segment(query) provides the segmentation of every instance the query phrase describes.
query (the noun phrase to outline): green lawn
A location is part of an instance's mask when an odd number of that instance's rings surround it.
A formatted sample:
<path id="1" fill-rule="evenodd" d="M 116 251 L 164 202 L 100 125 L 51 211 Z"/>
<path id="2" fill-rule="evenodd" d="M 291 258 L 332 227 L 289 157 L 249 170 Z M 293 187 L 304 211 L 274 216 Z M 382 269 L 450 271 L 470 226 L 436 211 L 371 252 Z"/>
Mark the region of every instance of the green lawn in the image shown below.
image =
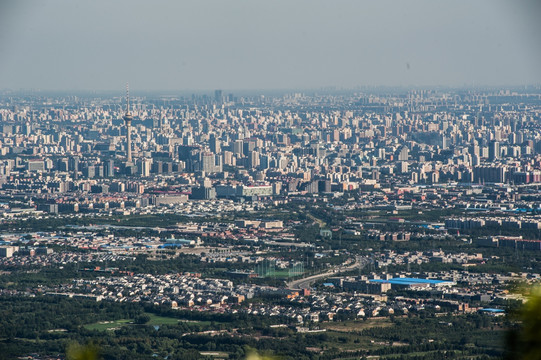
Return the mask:
<path id="1" fill-rule="evenodd" d="M 159 316 L 154 314 L 146 313 L 146 314 L 150 316 L 150 321 L 146 324 L 149 325 L 171 325 L 178 324 L 180 320 L 176 318 L 166 317 Z"/>
<path id="2" fill-rule="evenodd" d="M 102 321 L 92 324 L 88 324 L 84 326 L 87 330 L 92 330 L 103 331 L 115 329 L 129 324 L 133 324 L 133 320 L 131 319 L 119 319 L 121 320 L 111 321 Z"/>
<path id="3" fill-rule="evenodd" d="M 356 332 L 376 327 L 390 327 L 394 324 L 387 318 L 372 318 L 374 319 L 362 320 L 352 320 L 337 322 L 329 322 L 323 323 L 320 325 L 330 331 L 341 332 Z"/>
<path id="4" fill-rule="evenodd" d="M 90 324 L 85 325 L 84 327 L 89 330 L 93 330 L 102 331 L 116 329 L 123 326 L 130 325 L 134 325 L 133 319 L 122 319 L 114 321 L 101 321 L 96 323 Z M 152 325 L 150 326 L 159 325 L 171 325 L 178 324 L 180 320 L 176 318 L 164 317 L 149 313 L 144 313 L 150 317 L 150 321 L 144 325 Z"/>
<path id="5" fill-rule="evenodd" d="M 289 276 L 289 269 L 278 269 L 273 272 L 268 272 L 262 277 L 267 278 L 287 279 L 289 279 L 295 277 L 297 277 L 302 276 L 305 272 L 296 274 L 291 276 Z"/>

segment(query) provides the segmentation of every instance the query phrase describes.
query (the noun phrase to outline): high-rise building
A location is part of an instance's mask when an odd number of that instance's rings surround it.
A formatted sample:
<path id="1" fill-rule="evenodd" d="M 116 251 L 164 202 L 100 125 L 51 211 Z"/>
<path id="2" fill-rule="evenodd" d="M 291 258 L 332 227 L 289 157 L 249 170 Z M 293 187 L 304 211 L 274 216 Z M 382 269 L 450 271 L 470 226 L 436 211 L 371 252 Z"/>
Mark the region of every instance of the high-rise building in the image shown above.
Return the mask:
<path id="1" fill-rule="evenodd" d="M 214 153 L 205 152 L 199 154 L 198 166 L 198 170 L 203 171 L 206 173 L 222 172 L 223 167 L 222 160 L 221 156 L 213 154 Z"/>
<path id="2" fill-rule="evenodd" d="M 123 118 L 125 122 L 127 133 L 127 164 L 131 164 L 132 162 L 131 138 L 131 123 L 133 119 L 133 117 L 130 111 L 129 94 L 129 87 L 127 84 L 126 95 L 127 103 L 126 108 L 126 112 Z"/>
<path id="3" fill-rule="evenodd" d="M 215 134 L 211 134 L 210 136 L 209 143 L 210 150 L 215 154 L 220 154 L 221 152 L 221 143 L 219 139 L 217 138 Z"/>
<path id="4" fill-rule="evenodd" d="M 398 161 L 405 161 L 409 160 L 409 150 L 408 148 L 404 146 L 398 152 Z"/>
<path id="5" fill-rule="evenodd" d="M 269 155 L 263 154 L 260 157 L 259 165 L 259 169 L 263 169 L 261 170 L 267 169 L 269 168 L 270 160 L 270 159 Z"/>
<path id="6" fill-rule="evenodd" d="M 251 169 L 256 168 L 259 166 L 260 156 L 258 152 L 256 151 L 250 151 L 249 154 L 248 160 L 249 164 L 248 164 Z"/>
<path id="7" fill-rule="evenodd" d="M 253 151 L 256 147 L 256 145 L 255 141 L 251 140 L 245 140 L 243 144 L 243 154 L 248 156 L 252 150 Z"/>
<path id="8" fill-rule="evenodd" d="M 140 175 L 143 177 L 149 177 L 152 165 L 152 161 L 149 159 L 142 159 L 140 165 Z"/>
<path id="9" fill-rule="evenodd" d="M 501 156 L 500 143 L 497 141 L 491 141 L 489 145 L 489 160 L 492 161 L 499 159 Z"/>
<path id="10" fill-rule="evenodd" d="M 200 170 L 206 172 L 206 173 L 210 173 L 214 172 L 215 162 L 215 155 L 211 153 L 201 153 L 200 156 L 200 161 L 201 165 L 200 166 Z"/>
<path id="11" fill-rule="evenodd" d="M 215 101 L 219 103 L 223 102 L 223 91 L 221 90 L 215 90 Z"/>
<path id="12" fill-rule="evenodd" d="M 243 141 L 241 140 L 235 140 L 235 141 L 233 144 L 233 153 L 238 155 L 243 156 Z"/>
<path id="13" fill-rule="evenodd" d="M 114 177 L 114 160 L 111 159 L 105 162 L 105 169 L 104 169 L 106 178 L 107 177 Z"/>

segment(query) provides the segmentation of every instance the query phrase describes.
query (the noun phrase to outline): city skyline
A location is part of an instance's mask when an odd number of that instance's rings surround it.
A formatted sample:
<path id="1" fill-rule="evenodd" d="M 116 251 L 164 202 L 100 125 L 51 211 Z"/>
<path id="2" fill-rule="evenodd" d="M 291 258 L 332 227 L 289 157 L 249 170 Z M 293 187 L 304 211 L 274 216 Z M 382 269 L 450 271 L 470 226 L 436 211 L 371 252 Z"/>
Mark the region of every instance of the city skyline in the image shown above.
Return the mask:
<path id="1" fill-rule="evenodd" d="M 1 342 L 8 358 L 57 359 L 69 351 L 75 337 L 81 344 L 97 339 L 104 359 L 203 359 L 210 353 L 237 360 L 247 360 L 248 351 L 235 343 L 259 350 L 264 340 L 266 350 L 284 358 L 321 359 L 385 355 L 414 359 L 422 349 L 427 360 L 446 354 L 496 360 L 509 351 L 504 344 L 511 302 L 527 299 L 509 291 L 512 286 L 539 286 L 541 278 L 541 87 L 518 89 L 501 88 L 484 91 L 429 90 L 315 93 L 291 92 L 280 95 L 246 96 L 223 90 L 191 96 L 91 96 L 0 93 L 0 278 Z M 345 326 L 372 331 L 351 333 L 343 342 Z M 309 349 L 323 333 L 316 358 Z M 387 346 L 390 339 L 399 339 L 401 346 Z M 426 348 L 427 330 L 434 341 Z"/>
<path id="2" fill-rule="evenodd" d="M 0 358 L 43 360 L 102 359 L 106 360 L 275 359 L 466 359 L 491 360 L 531 358 L 541 353 L 539 338 L 541 303 L 541 21 L 541 0 L 411 1 L 324 0 L 271 1 L 237 0 L 131 1 L 0 0 L 0 343 Z"/>

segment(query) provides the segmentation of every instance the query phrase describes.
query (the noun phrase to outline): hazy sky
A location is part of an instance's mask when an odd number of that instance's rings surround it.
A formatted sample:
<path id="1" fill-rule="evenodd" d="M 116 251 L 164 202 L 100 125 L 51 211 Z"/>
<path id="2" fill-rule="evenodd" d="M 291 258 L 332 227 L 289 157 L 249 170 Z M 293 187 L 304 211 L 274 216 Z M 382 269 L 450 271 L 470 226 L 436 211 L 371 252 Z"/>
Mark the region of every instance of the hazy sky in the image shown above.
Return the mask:
<path id="1" fill-rule="evenodd" d="M 0 89 L 85 90 L 121 90 L 128 80 L 135 90 L 262 89 L 315 88 L 330 86 L 351 88 L 366 85 L 517 85 L 541 83 L 541 1 L 535 0 L 369 0 L 266 0 L 178 0 L 174 1 L 102 0 L 0 0 Z"/>

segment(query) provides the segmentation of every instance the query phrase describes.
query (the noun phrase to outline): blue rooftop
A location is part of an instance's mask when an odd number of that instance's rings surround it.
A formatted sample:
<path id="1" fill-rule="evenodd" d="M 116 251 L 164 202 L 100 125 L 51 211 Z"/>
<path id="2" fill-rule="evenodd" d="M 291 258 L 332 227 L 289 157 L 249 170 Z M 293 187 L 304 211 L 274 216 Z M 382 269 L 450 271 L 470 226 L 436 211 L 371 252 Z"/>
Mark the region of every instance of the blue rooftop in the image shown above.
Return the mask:
<path id="1" fill-rule="evenodd" d="M 481 311 L 479 312 L 496 313 L 503 313 L 506 311 L 502 309 L 490 308 L 484 308 L 478 311 Z"/>
<path id="2" fill-rule="evenodd" d="M 174 247 L 181 247 L 184 245 L 182 244 L 176 244 L 166 243 L 159 246 L 160 249 Z"/>

